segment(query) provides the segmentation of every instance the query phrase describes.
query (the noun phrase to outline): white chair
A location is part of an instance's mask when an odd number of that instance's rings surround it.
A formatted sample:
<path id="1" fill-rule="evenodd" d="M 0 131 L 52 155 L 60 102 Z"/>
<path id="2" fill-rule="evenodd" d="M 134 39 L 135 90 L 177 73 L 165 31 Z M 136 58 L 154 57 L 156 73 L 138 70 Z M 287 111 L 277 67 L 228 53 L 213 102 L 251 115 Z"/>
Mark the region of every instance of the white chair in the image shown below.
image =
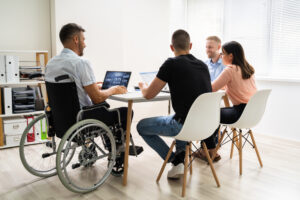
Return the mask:
<path id="1" fill-rule="evenodd" d="M 234 137 L 230 138 L 232 142 L 230 158 L 232 158 L 233 148 L 235 144 L 239 152 L 239 167 L 240 175 L 242 175 L 242 149 L 245 143 L 246 142 L 252 145 L 255 150 L 261 167 L 263 166 L 257 147 L 251 128 L 257 125 L 260 121 L 265 111 L 266 105 L 271 89 L 263 89 L 265 90 L 260 90 L 255 93 L 251 98 L 247 104 L 241 116 L 238 121 L 232 124 L 222 124 L 231 129 Z M 215 152 L 217 152 L 221 145 L 223 141 L 223 139 L 226 134 L 229 136 L 226 127 L 223 135 L 222 133 L 221 139 L 220 139 Z M 242 133 L 242 129 L 249 129 L 245 134 Z M 249 134 L 251 138 L 252 144 L 248 139 Z M 242 139 L 244 138 L 245 140 L 243 145 Z M 237 135 L 236 131 L 238 132 L 238 137 Z M 213 159 L 215 155 L 213 155 L 212 158 Z M 237 137 L 239 138 L 237 141 Z"/>
<path id="2" fill-rule="evenodd" d="M 219 125 L 220 121 L 220 103 L 222 96 L 226 93 L 222 92 L 215 92 L 213 93 L 206 93 L 201 95 L 195 100 L 190 109 L 182 129 L 178 135 L 174 137 L 175 139 L 172 144 L 165 160 L 160 171 L 156 181 L 159 182 L 162 174 L 173 149 L 175 144 L 175 140 L 187 141 L 186 149 L 185 153 L 184 172 L 184 177 L 182 189 L 182 197 L 186 196 L 185 195 L 186 180 L 188 167 L 188 162 L 190 162 L 190 174 L 192 174 L 191 155 L 191 141 L 203 140 L 211 136 Z M 220 186 L 219 181 L 216 174 L 205 143 L 203 142 L 202 144 L 210 165 L 215 180 L 218 187 Z M 189 161 L 187 160 L 189 156 Z"/>

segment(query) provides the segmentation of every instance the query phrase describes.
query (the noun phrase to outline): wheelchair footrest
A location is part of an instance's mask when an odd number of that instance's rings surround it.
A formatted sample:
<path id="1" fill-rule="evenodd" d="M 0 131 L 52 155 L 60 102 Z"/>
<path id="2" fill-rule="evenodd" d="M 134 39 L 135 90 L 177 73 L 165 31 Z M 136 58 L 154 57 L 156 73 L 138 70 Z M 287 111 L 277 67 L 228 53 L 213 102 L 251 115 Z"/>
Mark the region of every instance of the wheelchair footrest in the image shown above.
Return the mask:
<path id="1" fill-rule="evenodd" d="M 81 164 L 79 163 L 74 163 L 76 164 L 72 164 L 72 169 L 75 169 L 81 166 Z"/>
<path id="2" fill-rule="evenodd" d="M 138 155 L 143 152 L 143 147 L 141 146 L 135 146 L 136 151 L 137 155 Z M 134 156 L 135 156 L 134 146 L 130 145 L 129 150 L 129 155 Z"/>

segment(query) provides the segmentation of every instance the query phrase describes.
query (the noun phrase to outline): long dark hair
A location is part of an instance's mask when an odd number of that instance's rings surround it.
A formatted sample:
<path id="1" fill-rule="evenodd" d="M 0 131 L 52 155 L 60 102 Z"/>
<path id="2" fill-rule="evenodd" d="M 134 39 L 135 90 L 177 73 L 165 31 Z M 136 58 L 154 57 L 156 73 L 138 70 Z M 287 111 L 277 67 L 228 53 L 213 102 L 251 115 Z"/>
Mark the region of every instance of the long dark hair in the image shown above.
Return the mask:
<path id="1" fill-rule="evenodd" d="M 240 43 L 239 43 L 235 41 L 231 41 L 224 44 L 223 43 L 222 50 L 226 52 L 224 53 L 230 54 L 234 55 L 233 56 L 232 64 L 239 66 L 242 72 L 242 78 L 244 79 L 248 79 L 253 75 L 255 71 L 253 67 L 248 63 L 245 57 L 244 51 Z"/>

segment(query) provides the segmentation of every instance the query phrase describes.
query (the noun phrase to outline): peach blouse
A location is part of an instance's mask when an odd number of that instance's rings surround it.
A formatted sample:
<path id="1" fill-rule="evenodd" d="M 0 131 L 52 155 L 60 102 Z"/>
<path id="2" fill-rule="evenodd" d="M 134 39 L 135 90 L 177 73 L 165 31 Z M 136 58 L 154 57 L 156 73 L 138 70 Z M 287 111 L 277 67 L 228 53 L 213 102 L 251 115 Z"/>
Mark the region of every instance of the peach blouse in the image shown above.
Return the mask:
<path id="1" fill-rule="evenodd" d="M 234 105 L 238 105 L 242 103 L 248 103 L 249 100 L 252 96 L 257 90 L 255 82 L 254 75 L 253 75 L 248 79 L 242 79 L 242 75 L 240 67 L 239 67 L 235 65 L 228 65 L 218 77 L 212 84 L 212 88 L 213 92 L 217 91 L 220 89 L 225 88 L 226 93 L 233 104 Z"/>

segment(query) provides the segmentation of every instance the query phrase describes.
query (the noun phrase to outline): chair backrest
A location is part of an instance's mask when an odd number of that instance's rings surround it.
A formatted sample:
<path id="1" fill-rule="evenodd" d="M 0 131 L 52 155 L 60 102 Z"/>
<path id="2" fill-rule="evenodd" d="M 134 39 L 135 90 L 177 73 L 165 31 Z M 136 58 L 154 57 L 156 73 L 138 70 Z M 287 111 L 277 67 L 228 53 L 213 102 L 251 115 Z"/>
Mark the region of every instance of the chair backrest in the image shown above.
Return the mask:
<path id="1" fill-rule="evenodd" d="M 187 116 L 184 124 L 180 132 L 175 138 L 180 140 L 187 141 L 203 140 L 211 136 L 220 124 L 220 106 L 221 98 L 226 94 L 223 92 L 214 92 L 210 93 L 205 93 L 201 95 L 195 100 L 190 109 Z"/>
<path id="2" fill-rule="evenodd" d="M 48 98 L 49 105 L 51 109 L 52 116 L 54 129 L 57 137 L 61 138 L 64 134 L 72 125 L 76 123 L 77 119 L 77 114 L 80 109 L 79 98 L 78 100 L 77 90 L 75 82 L 68 82 L 58 83 L 46 82 L 46 86 Z"/>
<path id="3" fill-rule="evenodd" d="M 265 89 L 261 90 L 258 90 L 251 98 L 247 104 L 241 116 L 238 121 L 233 124 L 228 125 L 228 126 L 242 129 L 245 128 L 251 128 L 257 125 L 260 121 L 265 111 L 267 101 L 271 91 L 271 89 Z"/>

